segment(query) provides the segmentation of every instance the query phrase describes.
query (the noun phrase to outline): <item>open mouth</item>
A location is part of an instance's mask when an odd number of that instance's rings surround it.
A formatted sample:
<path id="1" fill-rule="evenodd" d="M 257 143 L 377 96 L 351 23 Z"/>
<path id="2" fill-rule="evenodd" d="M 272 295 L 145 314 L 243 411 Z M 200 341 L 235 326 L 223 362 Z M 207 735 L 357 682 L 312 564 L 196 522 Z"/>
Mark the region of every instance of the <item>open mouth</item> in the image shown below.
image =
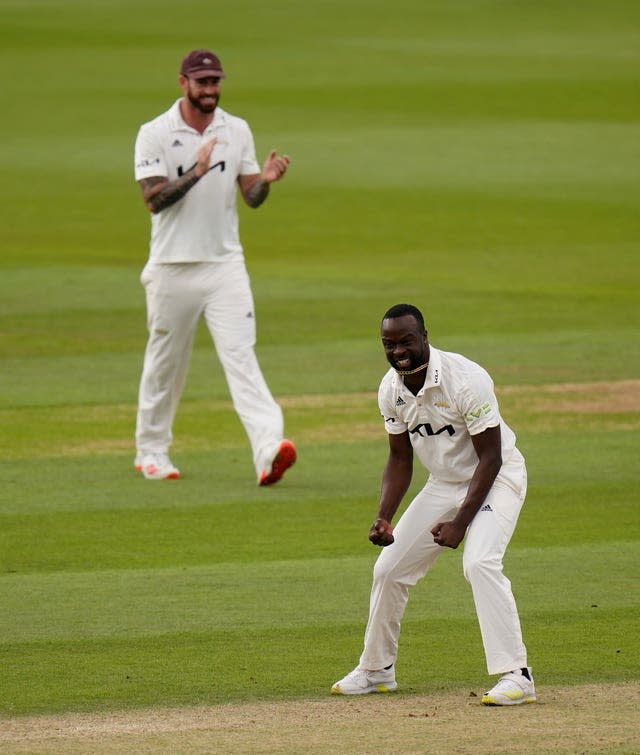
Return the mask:
<path id="1" fill-rule="evenodd" d="M 407 357 L 402 357 L 404 358 L 396 359 L 395 362 L 398 368 L 403 370 L 408 369 L 410 368 L 411 364 L 411 359 Z"/>

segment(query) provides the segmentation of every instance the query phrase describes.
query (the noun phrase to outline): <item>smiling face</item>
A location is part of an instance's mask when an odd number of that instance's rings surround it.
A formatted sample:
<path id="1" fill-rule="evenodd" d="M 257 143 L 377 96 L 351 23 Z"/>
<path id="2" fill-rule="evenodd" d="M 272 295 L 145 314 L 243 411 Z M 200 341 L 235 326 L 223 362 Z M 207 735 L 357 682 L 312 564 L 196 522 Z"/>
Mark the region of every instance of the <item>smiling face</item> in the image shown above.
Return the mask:
<path id="1" fill-rule="evenodd" d="M 429 347 L 427 333 L 412 315 L 405 315 L 398 317 L 394 317 L 383 319 L 381 327 L 381 338 L 386 357 L 393 368 L 402 372 L 414 370 L 427 363 L 429 359 Z"/>
<path id="2" fill-rule="evenodd" d="M 180 76 L 180 85 L 186 98 L 194 109 L 205 115 L 212 114 L 219 103 L 221 90 L 221 78 L 205 74 L 195 76 Z"/>

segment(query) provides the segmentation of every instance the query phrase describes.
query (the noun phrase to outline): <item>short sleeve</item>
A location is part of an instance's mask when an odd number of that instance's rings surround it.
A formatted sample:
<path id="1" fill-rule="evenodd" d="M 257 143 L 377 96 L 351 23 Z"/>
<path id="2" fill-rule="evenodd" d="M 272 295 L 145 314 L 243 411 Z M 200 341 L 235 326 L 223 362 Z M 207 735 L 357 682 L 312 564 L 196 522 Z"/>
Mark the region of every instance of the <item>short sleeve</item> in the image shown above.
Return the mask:
<path id="1" fill-rule="evenodd" d="M 470 435 L 476 435 L 500 424 L 500 416 L 497 399 L 494 390 L 493 382 L 487 372 L 482 367 L 478 367 L 467 375 L 466 381 L 460 392 L 459 403 L 459 408 L 467 426 Z"/>
<path id="2" fill-rule="evenodd" d="M 384 380 L 380 387 L 378 395 L 378 404 L 380 412 L 384 422 L 385 429 L 388 434 L 402 434 L 408 429 L 407 425 L 398 415 L 387 384 L 386 385 Z"/>
<path id="3" fill-rule="evenodd" d="M 135 145 L 135 155 L 134 160 L 136 181 L 153 176 L 168 176 L 168 172 L 161 143 L 151 128 L 143 126 L 138 133 Z"/>
<path id="4" fill-rule="evenodd" d="M 247 123 L 243 121 L 242 147 L 242 151 L 240 161 L 239 175 L 254 175 L 262 172 L 257 160 L 253 135 Z"/>

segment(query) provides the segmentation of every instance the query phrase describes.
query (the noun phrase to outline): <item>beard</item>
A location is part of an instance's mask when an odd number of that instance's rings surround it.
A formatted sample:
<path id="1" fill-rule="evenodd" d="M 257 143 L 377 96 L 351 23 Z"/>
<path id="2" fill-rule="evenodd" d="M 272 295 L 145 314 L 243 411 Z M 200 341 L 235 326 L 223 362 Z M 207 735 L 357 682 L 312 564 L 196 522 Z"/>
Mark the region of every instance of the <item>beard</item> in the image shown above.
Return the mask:
<path id="1" fill-rule="evenodd" d="M 210 114 L 214 112 L 219 102 L 219 96 L 203 96 L 198 98 L 194 96 L 189 92 L 188 95 L 188 99 L 194 108 L 205 114 Z M 202 102 L 202 100 L 213 100 L 210 102 Z"/>
<path id="2" fill-rule="evenodd" d="M 389 363 L 394 369 L 399 370 L 403 370 L 412 369 L 418 365 L 413 357 L 403 360 L 401 365 L 393 356 L 389 356 L 387 359 Z"/>
<path id="3" fill-rule="evenodd" d="M 419 354 L 407 354 L 402 360 L 397 360 L 391 355 L 387 357 L 387 360 L 394 369 L 399 372 L 409 372 L 417 369 L 428 363 L 429 359 L 429 352 L 426 350 Z"/>

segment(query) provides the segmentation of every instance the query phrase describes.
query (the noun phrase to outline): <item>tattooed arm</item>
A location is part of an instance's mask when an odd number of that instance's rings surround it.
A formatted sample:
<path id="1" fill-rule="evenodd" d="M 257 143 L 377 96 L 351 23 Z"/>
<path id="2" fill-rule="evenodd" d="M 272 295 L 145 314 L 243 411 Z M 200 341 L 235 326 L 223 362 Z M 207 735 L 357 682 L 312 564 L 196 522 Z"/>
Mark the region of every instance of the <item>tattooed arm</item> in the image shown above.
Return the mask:
<path id="1" fill-rule="evenodd" d="M 265 163 L 261 174 L 239 175 L 238 181 L 244 200 L 248 206 L 255 208 L 261 205 L 265 200 L 269 193 L 270 184 L 281 179 L 284 175 L 288 167 L 290 160 L 288 156 L 277 156 L 276 151 L 272 150 Z"/>
<path id="2" fill-rule="evenodd" d="M 265 200 L 269 193 L 269 184 L 264 180 L 260 174 L 255 175 L 239 175 L 238 181 L 244 201 L 249 207 L 256 208 L 260 206 Z"/>
<path id="3" fill-rule="evenodd" d="M 145 204 L 152 213 L 157 213 L 172 205 L 182 198 L 200 179 L 209 169 L 210 156 L 217 139 L 215 137 L 200 147 L 195 165 L 178 178 L 172 181 L 165 177 L 159 176 L 153 176 L 142 179 L 138 182 L 141 187 Z"/>

